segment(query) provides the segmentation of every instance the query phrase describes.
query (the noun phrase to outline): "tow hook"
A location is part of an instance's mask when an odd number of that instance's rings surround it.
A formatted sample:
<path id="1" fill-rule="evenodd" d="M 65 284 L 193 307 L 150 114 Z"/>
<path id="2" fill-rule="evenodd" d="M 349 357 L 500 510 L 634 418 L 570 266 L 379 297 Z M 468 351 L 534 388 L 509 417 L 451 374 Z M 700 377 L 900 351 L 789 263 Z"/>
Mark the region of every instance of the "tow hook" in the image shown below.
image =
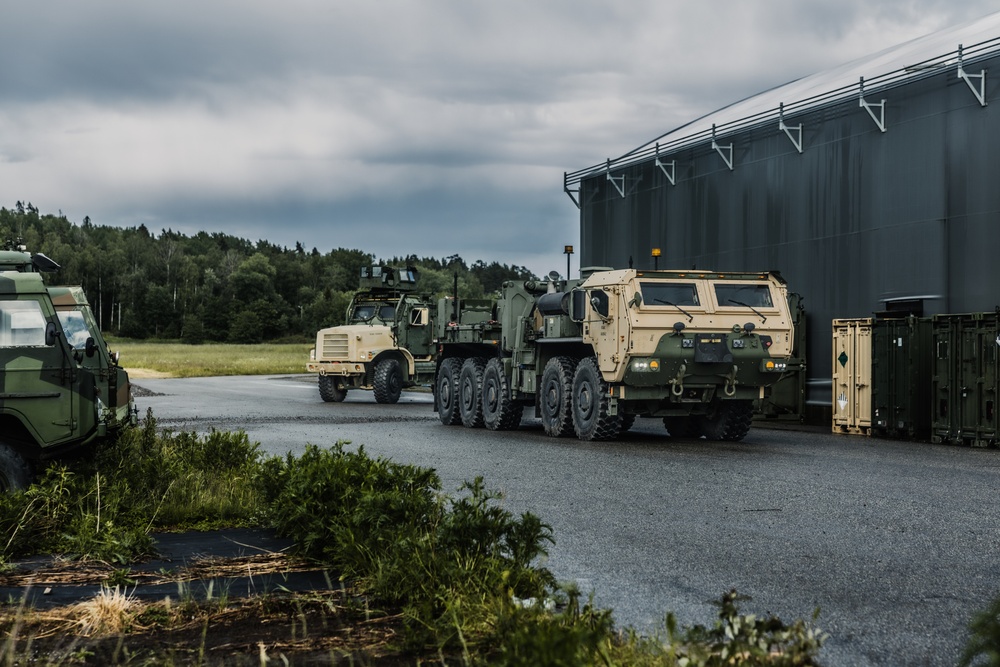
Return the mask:
<path id="1" fill-rule="evenodd" d="M 737 381 L 736 377 L 738 369 L 737 365 L 734 365 L 730 374 L 725 377 L 724 392 L 726 396 L 731 397 L 735 394 Z"/>
<path id="2" fill-rule="evenodd" d="M 675 396 L 681 396 L 684 390 L 683 383 L 686 370 L 686 364 L 681 364 L 678 370 L 677 376 L 669 381 L 671 388 L 671 393 Z"/>

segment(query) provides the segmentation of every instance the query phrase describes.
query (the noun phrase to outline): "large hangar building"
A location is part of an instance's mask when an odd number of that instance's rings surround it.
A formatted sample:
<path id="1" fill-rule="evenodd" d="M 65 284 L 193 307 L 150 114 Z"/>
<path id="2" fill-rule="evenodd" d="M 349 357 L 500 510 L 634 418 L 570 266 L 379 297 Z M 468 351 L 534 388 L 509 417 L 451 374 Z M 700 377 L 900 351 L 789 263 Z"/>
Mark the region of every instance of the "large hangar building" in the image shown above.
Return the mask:
<path id="1" fill-rule="evenodd" d="M 867 58 L 763 92 L 684 125 L 616 159 L 565 174 L 564 188 L 581 212 L 580 266 L 698 269 L 722 271 L 778 270 L 803 298 L 807 315 L 808 405 L 819 409 L 831 406 L 831 320 L 866 316 L 885 311 L 903 311 L 921 315 L 991 311 L 1000 305 L 1000 61 L 1000 17 L 999 13 L 882 51 Z"/>

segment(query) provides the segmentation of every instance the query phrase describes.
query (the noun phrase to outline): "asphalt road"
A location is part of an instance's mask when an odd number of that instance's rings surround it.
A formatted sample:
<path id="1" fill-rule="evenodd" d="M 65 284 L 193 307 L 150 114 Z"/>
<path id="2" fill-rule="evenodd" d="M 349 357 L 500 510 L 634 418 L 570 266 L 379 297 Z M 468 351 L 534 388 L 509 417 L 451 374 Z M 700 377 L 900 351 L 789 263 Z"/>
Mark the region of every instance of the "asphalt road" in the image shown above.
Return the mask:
<path id="1" fill-rule="evenodd" d="M 658 420 L 639 420 L 626 439 L 612 444 L 547 438 L 529 411 L 519 432 L 499 433 L 440 425 L 427 393 L 405 392 L 398 405 L 378 406 L 370 392 L 351 392 L 344 404 L 322 403 L 313 376 L 136 380 L 139 387 L 158 394 L 136 398 L 141 411 L 151 407 L 160 426 L 177 431 L 244 430 L 269 453 L 301 452 L 307 442 L 325 446 L 344 439 L 376 456 L 436 468 L 448 492 L 478 475 L 505 494 L 504 505 L 513 512 L 532 511 L 553 527 L 556 543 L 546 564 L 560 580 L 575 580 L 600 606 L 613 609 L 617 624 L 652 634 L 671 610 L 683 624 L 711 623 L 715 609 L 710 603 L 731 587 L 753 598 L 742 606 L 745 612 L 777 615 L 786 621 L 809 617 L 819 608 L 818 626 L 831 635 L 820 656 L 826 665 L 954 665 L 965 644 L 969 619 L 1000 594 L 1000 449 L 985 450 L 834 435 L 821 430 L 801 431 L 755 428 L 741 444 L 669 439 Z"/>

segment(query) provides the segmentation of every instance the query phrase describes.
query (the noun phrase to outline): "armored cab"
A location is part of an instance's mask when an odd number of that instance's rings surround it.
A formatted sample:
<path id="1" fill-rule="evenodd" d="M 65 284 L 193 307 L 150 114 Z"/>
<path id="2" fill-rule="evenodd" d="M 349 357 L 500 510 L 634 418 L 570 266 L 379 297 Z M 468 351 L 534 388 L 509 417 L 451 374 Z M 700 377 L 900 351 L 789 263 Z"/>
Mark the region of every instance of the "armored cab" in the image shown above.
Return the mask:
<path id="1" fill-rule="evenodd" d="M 59 266 L 42 255 L 31 255 L 20 249 L 0 251 L 0 489 L 7 490 L 27 487 L 35 462 L 60 455 L 136 423 L 136 417 L 127 372 L 118 365 L 118 357 L 109 351 L 81 287 L 47 287 L 37 270 L 53 270 Z"/>
<path id="2" fill-rule="evenodd" d="M 377 266 L 362 268 L 359 289 L 348 307 L 345 324 L 320 330 L 305 370 L 318 374 L 319 393 L 323 401 L 342 402 L 350 389 L 373 389 L 378 403 L 396 403 L 403 388 L 432 382 L 434 370 L 434 324 L 429 299 L 417 293 L 418 273 L 414 267 L 401 268 Z"/>
<path id="3" fill-rule="evenodd" d="M 442 423 L 501 430 L 518 426 L 524 407 L 533 406 L 547 434 L 558 437 L 573 434 L 584 440 L 610 440 L 631 427 L 637 417 L 661 417 L 670 435 L 740 441 L 749 430 L 754 408 L 787 369 L 794 334 L 786 284 L 777 273 L 722 273 L 689 271 L 642 271 L 630 270 L 595 270 L 580 281 L 561 281 L 554 275 L 547 281 L 507 282 L 490 321 L 448 327 L 440 339 L 434 401 Z"/>

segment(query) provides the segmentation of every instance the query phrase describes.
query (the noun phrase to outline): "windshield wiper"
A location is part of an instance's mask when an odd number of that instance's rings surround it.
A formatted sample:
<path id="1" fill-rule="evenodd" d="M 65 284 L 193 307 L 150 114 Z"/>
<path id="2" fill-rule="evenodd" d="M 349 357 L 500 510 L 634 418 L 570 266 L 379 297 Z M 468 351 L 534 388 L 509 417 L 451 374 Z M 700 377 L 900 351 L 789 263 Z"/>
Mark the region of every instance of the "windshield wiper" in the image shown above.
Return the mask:
<path id="1" fill-rule="evenodd" d="M 670 306 L 677 308 L 681 312 L 687 317 L 689 322 L 693 321 L 694 317 L 678 305 L 669 301 L 657 298 L 654 298 L 653 301 Z"/>
<path id="2" fill-rule="evenodd" d="M 766 317 L 762 314 L 754 307 L 746 303 L 732 299 L 728 301 L 737 305 L 745 307 L 750 309 L 762 319 L 762 323 L 766 323 Z"/>

